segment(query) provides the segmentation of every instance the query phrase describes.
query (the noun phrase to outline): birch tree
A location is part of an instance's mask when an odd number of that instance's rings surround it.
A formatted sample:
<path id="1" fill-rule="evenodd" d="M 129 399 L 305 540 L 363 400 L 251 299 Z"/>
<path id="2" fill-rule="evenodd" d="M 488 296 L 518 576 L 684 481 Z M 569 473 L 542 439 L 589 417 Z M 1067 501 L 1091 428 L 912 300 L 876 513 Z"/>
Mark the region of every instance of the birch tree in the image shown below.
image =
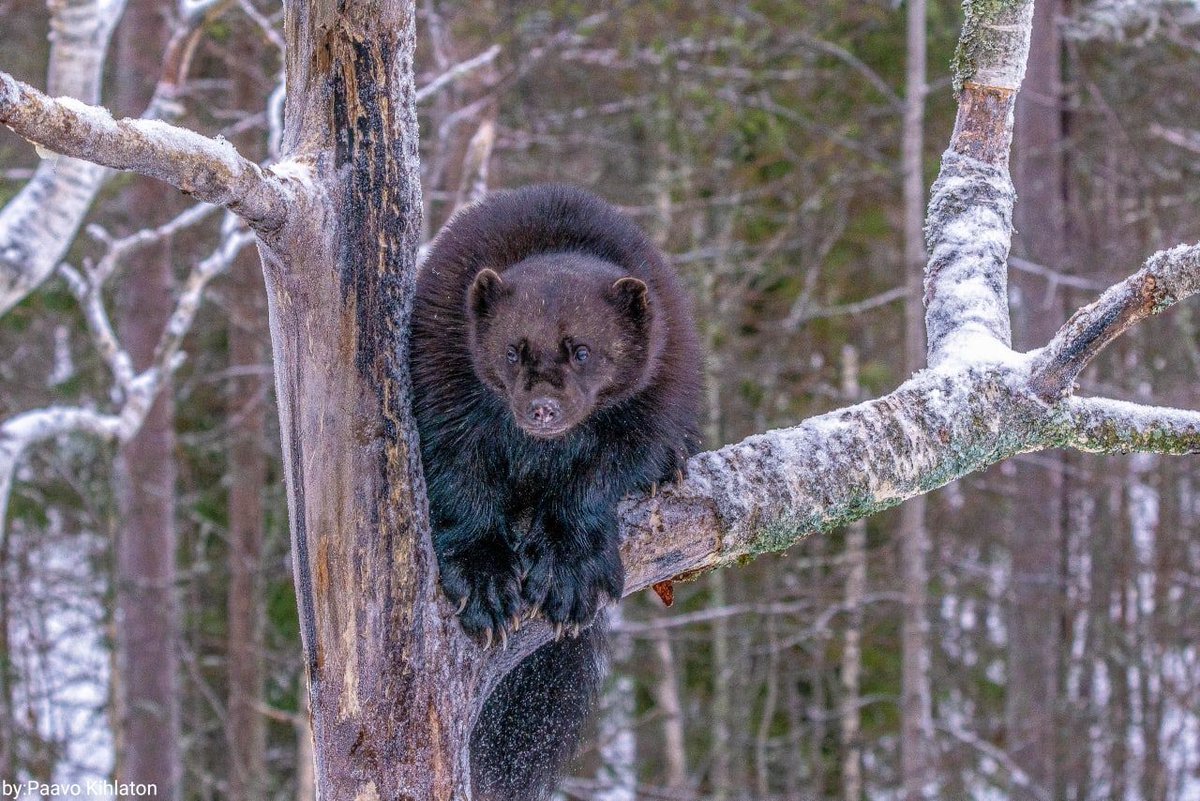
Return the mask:
<path id="1" fill-rule="evenodd" d="M 463 635 L 437 585 L 405 357 L 421 217 L 413 68 L 415 29 L 412 1 L 289 0 L 285 5 L 287 99 L 280 160 L 267 169 L 240 155 L 228 142 L 147 119 L 115 120 L 102 108 L 51 97 L 0 72 L 0 122 L 43 147 L 70 157 L 155 177 L 241 218 L 255 235 L 266 279 L 299 608 L 312 715 L 316 785 L 324 798 L 469 799 L 468 741 L 473 719 L 503 672 L 551 637 L 546 625 L 529 625 L 503 649 L 483 649 Z M 1075 380 L 1099 352 L 1125 330 L 1200 291 L 1200 247 L 1184 245 L 1153 255 L 1143 267 L 1078 311 L 1039 349 L 1024 353 L 1012 349 L 1005 275 L 1015 197 L 1008 172 L 1013 109 L 1029 49 L 1033 0 L 968 0 L 954 71 L 959 116 L 928 206 L 924 290 L 928 366 L 889 394 L 692 458 L 687 480 L 651 497 L 628 497 L 620 509 L 628 593 L 676 577 L 733 564 L 880 511 L 1012 456 L 1058 446 L 1103 453 L 1138 451 L 1177 455 L 1200 452 L 1200 413 L 1075 395 Z"/>

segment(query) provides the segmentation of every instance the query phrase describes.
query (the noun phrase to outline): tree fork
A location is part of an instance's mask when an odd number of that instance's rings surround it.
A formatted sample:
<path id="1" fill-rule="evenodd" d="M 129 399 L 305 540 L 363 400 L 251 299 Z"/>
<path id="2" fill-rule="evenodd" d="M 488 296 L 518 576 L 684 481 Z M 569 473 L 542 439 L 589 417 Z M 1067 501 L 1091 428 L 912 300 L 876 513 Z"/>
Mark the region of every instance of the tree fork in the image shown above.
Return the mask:
<path id="1" fill-rule="evenodd" d="M 476 710 L 476 685 L 483 652 L 463 635 L 438 589 L 415 425 L 411 417 L 407 351 L 421 209 L 413 69 L 414 17 L 411 4 L 388 0 L 339 10 L 333 2 L 288 3 L 284 22 L 289 38 L 285 156 L 312 166 L 313 212 L 292 215 L 275 245 L 264 248 L 278 393 L 293 533 L 295 575 L 310 692 L 318 788 L 329 798 L 445 799 L 469 797 L 468 738 Z"/>

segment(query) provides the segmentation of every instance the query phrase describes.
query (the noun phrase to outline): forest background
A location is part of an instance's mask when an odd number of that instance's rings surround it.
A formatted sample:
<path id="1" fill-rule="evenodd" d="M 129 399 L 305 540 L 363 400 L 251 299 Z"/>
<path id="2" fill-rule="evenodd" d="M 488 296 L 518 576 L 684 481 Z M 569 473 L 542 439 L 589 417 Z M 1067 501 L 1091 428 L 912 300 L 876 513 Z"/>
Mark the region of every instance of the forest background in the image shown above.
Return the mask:
<path id="1" fill-rule="evenodd" d="M 596 727 L 562 793 L 585 799 L 1171 799 L 1200 799 L 1200 501 L 1195 460 L 1050 452 L 1017 458 L 892 511 L 739 568 L 677 585 L 671 610 L 648 592 L 621 604 L 610 687 Z M 627 211 L 660 242 L 693 291 L 707 349 L 707 448 L 888 391 L 915 369 L 905 312 L 913 230 L 903 181 L 920 155 L 921 210 L 954 118 L 948 65 L 961 21 L 957 2 L 472 3 L 418 3 L 421 146 L 428 235 L 476 191 L 555 179 L 591 187 Z M 68 781 L 122 775 L 155 776 L 168 798 L 311 798 L 299 645 L 260 267 L 247 238 L 165 186 L 118 173 L 106 182 L 52 277 L 0 317 L 0 422 L 52 404 L 106 407 L 122 400 L 87 316 L 88 280 L 112 268 L 95 292 L 138 369 L 161 354 L 160 331 L 179 301 L 200 301 L 178 334 L 183 359 L 133 437 L 120 444 L 84 433 L 52 439 L 23 454 L 0 534 L 0 778 Z M 1038 2 L 1029 74 L 1019 101 L 1012 173 L 1019 193 L 1010 287 L 1017 347 L 1044 342 L 1073 310 L 1159 248 L 1199 238 L 1200 11 L 1194 2 Z M 253 158 L 270 158 L 279 68 L 279 8 L 260 0 L 166 3 L 130 0 L 115 29 L 98 97 L 118 114 L 141 115 L 148 105 L 191 129 L 226 136 Z M 1119 339 L 1085 376 L 1084 387 L 1118 398 L 1194 408 L 1200 372 L 1196 312 L 1186 304 Z M 3 68 L 38 86 L 56 69 L 48 36 L 104 2 L 0 0 Z M 0 203 L 10 203 L 42 162 L 27 142 L 0 133 Z M 927 88 L 910 71 L 918 50 L 929 57 Z M 916 7 L 928 13 L 917 39 L 905 28 Z"/>

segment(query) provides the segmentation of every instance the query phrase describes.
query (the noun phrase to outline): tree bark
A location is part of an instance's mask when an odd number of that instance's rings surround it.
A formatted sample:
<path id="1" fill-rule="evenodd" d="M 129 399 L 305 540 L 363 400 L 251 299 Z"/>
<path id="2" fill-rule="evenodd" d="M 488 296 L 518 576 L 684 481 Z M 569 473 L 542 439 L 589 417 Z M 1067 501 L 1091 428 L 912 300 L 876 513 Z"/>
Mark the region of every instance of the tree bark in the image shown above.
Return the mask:
<path id="1" fill-rule="evenodd" d="M 476 713 L 483 653 L 463 635 L 437 587 L 419 453 L 409 403 L 410 386 L 406 359 L 421 209 L 412 64 L 415 35 L 412 3 L 386 0 L 343 8 L 331 0 L 288 3 L 285 12 L 287 95 L 282 155 L 311 170 L 311 205 L 263 245 L 299 605 L 315 743 L 316 783 L 322 796 L 333 798 L 442 799 L 469 797 L 468 735 Z"/>

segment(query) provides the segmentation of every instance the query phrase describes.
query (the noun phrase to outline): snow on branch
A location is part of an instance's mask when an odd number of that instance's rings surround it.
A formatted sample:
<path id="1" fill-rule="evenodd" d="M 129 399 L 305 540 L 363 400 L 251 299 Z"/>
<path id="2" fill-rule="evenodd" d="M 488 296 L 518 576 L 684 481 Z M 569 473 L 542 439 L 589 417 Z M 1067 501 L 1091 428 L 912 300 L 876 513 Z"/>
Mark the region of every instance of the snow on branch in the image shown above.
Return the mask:
<path id="1" fill-rule="evenodd" d="M 101 165 L 71 158 L 55 157 L 42 160 L 33 176 L 0 211 L 0 315 L 9 310 L 55 272 L 96 194 L 112 172 Z M 97 0 L 93 2 L 51 3 L 53 35 L 47 79 L 48 94 L 69 97 L 88 103 L 99 103 L 101 77 L 112 30 L 124 9 L 124 0 Z M 179 3 L 176 26 L 164 52 L 162 69 L 153 95 L 142 115 L 144 119 L 171 119 L 179 112 L 178 91 L 187 74 L 197 36 L 209 14 L 220 13 L 212 0 Z"/>
<path id="2" fill-rule="evenodd" d="M 974 356 L 990 344 L 1006 349 L 1012 344 L 1007 295 L 1007 260 L 1012 236 L 1012 215 L 1015 193 L 1006 166 L 998 166 L 949 150 L 943 155 L 941 172 L 932 189 L 926 230 L 929 259 L 925 273 L 926 322 L 930 365 L 936 365 L 962 351 Z"/>
<path id="3" fill-rule="evenodd" d="M 1182 245 L 1153 255 L 1142 270 L 1104 292 L 1098 300 L 1076 312 L 1040 354 L 1035 365 L 1032 387 L 1042 399 L 1051 402 L 1070 393 L 1078 375 L 1105 346 L 1133 325 L 1200 291 L 1200 245 Z"/>
<path id="4" fill-rule="evenodd" d="M 965 17 L 954 59 L 954 86 L 961 91 L 969 81 L 978 86 L 1015 91 L 1019 89 L 1024 77 L 1031 33 L 1034 4 L 1033 0 L 964 0 L 963 5 Z"/>
<path id="5" fill-rule="evenodd" d="M 1082 451 L 1108 453 L 1151 452 L 1168 455 L 1200 454 L 1200 411 L 1183 410 L 1149 406 L 1108 399 L 1088 398 L 1071 398 L 1067 406 L 1070 416 L 1068 444 Z"/>
<path id="6" fill-rule="evenodd" d="M 656 494 L 626 501 L 621 510 L 628 592 L 677 576 L 733 563 L 761 553 L 784 549 L 808 534 L 829 530 L 893 506 L 1018 453 L 1041 449 L 1060 437 L 1053 410 L 1023 390 L 1028 370 L 1027 356 L 1008 361 L 923 370 L 887 396 L 804 421 L 795 427 L 755 435 L 739 443 L 692 457 L 685 482 Z"/>
<path id="7" fill-rule="evenodd" d="M 85 268 L 83 272 L 64 266 L 60 270 L 81 305 L 95 345 L 113 373 L 115 395 L 119 400 L 119 409 L 108 413 L 84 406 L 72 407 L 54 405 L 21 413 L 0 423 L 0 533 L 5 523 L 5 513 L 17 467 L 27 450 L 40 442 L 71 433 L 87 433 L 106 439 L 126 440 L 138 431 L 166 379 L 181 363 L 180 345 L 193 322 L 205 289 L 212 279 L 224 271 L 242 249 L 255 239 L 232 214 L 227 214 L 222 224 L 221 240 L 215 251 L 197 264 L 189 274 L 157 344 L 151 364 L 144 370 L 135 373 L 132 360 L 118 339 L 103 303 L 103 285 L 113 268 L 101 266 Z M 110 243 L 110 251 L 130 247 L 129 243 L 145 241 L 146 233 Z M 174 230 L 190 220 L 187 212 L 156 231 Z"/>
<path id="8" fill-rule="evenodd" d="M 1010 348 L 1011 340 L 1007 293 L 1007 261 L 1012 235 L 1012 213 L 1015 195 L 1008 171 L 1015 101 L 1027 64 L 1033 13 L 1033 0 L 964 0 L 965 19 L 956 52 L 955 86 L 958 91 L 958 110 L 950 145 L 943 157 L 940 175 L 932 190 L 926 225 L 927 248 L 930 256 L 925 275 L 926 322 L 930 365 L 937 365 L 955 357 L 996 356 Z"/>
<path id="9" fill-rule="evenodd" d="M 0 71 L 0 122 L 36 144 L 66 155 L 118 169 L 130 170 L 164 181 L 208 203 L 223 206 L 245 219 L 258 232 L 268 234 L 278 231 L 284 223 L 290 204 L 290 192 L 282 180 L 240 155 L 231 144 L 220 137 L 214 139 L 155 120 L 114 119 L 105 109 L 88 105 L 67 97 L 54 99 Z"/>

